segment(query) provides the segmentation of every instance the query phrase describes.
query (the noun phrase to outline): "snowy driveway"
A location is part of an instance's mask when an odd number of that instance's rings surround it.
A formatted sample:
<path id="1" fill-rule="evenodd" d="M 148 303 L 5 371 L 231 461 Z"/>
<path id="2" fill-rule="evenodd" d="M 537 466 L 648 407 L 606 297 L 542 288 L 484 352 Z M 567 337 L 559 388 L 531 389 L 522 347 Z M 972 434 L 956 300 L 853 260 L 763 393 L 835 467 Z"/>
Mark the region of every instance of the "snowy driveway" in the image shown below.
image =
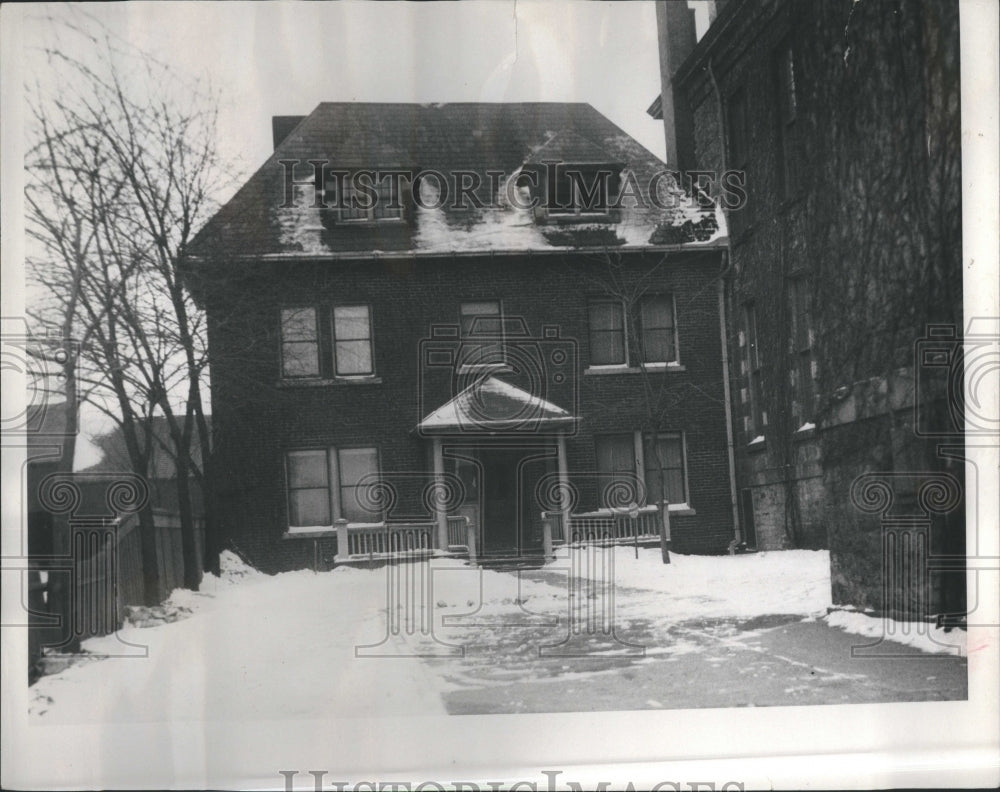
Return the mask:
<path id="1" fill-rule="evenodd" d="M 85 649 L 115 655 L 143 653 L 127 644 L 148 646 L 148 656 L 121 656 L 81 662 L 34 685 L 31 714 L 47 722 L 256 719 L 636 709 L 954 699 L 966 697 L 966 659 L 947 654 L 945 643 L 963 646 L 964 633 L 909 629 L 902 642 L 881 643 L 866 652 L 894 657 L 852 657 L 852 647 L 876 643 L 883 623 L 860 614 L 836 613 L 829 615 L 829 561 L 827 552 L 791 551 L 729 557 L 674 556 L 670 566 L 661 565 L 658 550 L 615 549 L 563 551 L 555 564 L 521 572 L 483 571 L 449 558 L 372 570 L 346 569 L 267 576 L 248 570 L 227 554 L 223 578 L 206 578 L 202 593 L 175 592 L 171 603 L 192 610 L 186 619 L 149 628 L 127 626 L 116 635 L 87 641 Z"/>

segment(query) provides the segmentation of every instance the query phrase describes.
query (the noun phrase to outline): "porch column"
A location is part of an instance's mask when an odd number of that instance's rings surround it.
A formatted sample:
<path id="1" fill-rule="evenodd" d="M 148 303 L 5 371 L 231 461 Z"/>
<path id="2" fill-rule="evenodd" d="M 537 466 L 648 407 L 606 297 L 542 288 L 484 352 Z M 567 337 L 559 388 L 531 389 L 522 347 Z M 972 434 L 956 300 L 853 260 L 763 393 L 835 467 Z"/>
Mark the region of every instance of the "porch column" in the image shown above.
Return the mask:
<path id="1" fill-rule="evenodd" d="M 447 515 L 445 507 L 447 498 L 443 489 L 434 500 L 434 504 L 437 533 L 437 540 L 438 550 L 447 551 L 449 545 L 448 538 Z M 432 443 L 434 482 L 437 487 L 445 488 L 442 442 L 439 437 L 434 437 Z"/>
<path id="2" fill-rule="evenodd" d="M 564 543 L 568 546 L 571 540 L 570 531 L 570 522 L 571 504 L 569 494 L 569 479 L 565 435 L 560 430 L 557 434 L 558 454 L 558 470 L 560 489 L 562 494 L 560 508 L 562 514 L 563 534 Z"/>

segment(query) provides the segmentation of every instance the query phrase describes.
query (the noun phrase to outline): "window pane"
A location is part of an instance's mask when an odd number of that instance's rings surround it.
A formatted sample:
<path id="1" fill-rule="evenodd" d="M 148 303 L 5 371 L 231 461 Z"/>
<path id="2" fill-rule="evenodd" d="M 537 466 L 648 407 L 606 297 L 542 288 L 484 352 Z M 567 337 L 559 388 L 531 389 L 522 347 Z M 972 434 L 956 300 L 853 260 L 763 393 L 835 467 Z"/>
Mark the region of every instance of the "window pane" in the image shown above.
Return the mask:
<path id="1" fill-rule="evenodd" d="M 500 315 L 500 307 L 499 302 L 492 301 L 486 302 L 469 302 L 461 304 L 460 312 L 462 316 L 481 316 Z"/>
<path id="2" fill-rule="evenodd" d="M 340 482 L 342 486 L 352 486 L 357 484 L 366 474 L 378 472 L 377 455 L 377 450 L 373 448 L 361 448 L 357 449 L 341 449 L 338 453 Z"/>
<path id="3" fill-rule="evenodd" d="M 292 526 L 331 526 L 329 494 L 327 488 L 322 489 L 304 489 L 291 491 L 289 496 L 290 508 L 290 521 Z"/>
<path id="4" fill-rule="evenodd" d="M 341 375 L 347 375 L 368 374 L 372 373 L 371 346 L 369 340 L 336 342 L 336 374 Z"/>
<path id="5" fill-rule="evenodd" d="M 318 345 L 314 342 L 294 342 L 282 344 L 282 368 L 283 376 L 288 377 L 319 376 Z"/>
<path id="6" fill-rule="evenodd" d="M 660 329 L 673 327 L 673 321 L 672 298 L 664 295 L 644 299 L 641 303 L 641 317 L 643 329 Z"/>
<path id="7" fill-rule="evenodd" d="M 592 302 L 590 306 L 590 327 L 594 330 L 621 330 L 623 326 L 623 306 L 618 302 Z"/>
<path id="8" fill-rule="evenodd" d="M 667 487 L 667 496 L 669 503 L 682 503 L 686 502 L 683 483 L 683 471 L 679 470 L 668 470 L 665 474 L 665 479 Z"/>
<path id="9" fill-rule="evenodd" d="M 287 308 L 281 310 L 281 328 L 283 341 L 315 341 L 317 336 L 316 317 L 316 309 L 311 307 L 303 308 Z"/>
<path id="10" fill-rule="evenodd" d="M 360 306 L 339 306 L 334 308 L 334 328 L 336 341 L 344 341 L 370 338 L 369 308 L 365 305 Z"/>
<path id="11" fill-rule="evenodd" d="M 643 340 L 644 361 L 648 363 L 661 362 L 672 362 L 675 358 L 672 331 L 667 329 L 660 330 L 644 331 Z"/>
<path id="12" fill-rule="evenodd" d="M 287 454 L 289 488 L 295 488 L 326 487 L 328 485 L 326 451 L 322 450 L 306 450 L 304 451 L 292 451 Z"/>
<path id="13" fill-rule="evenodd" d="M 601 365 L 624 364 L 626 362 L 623 332 L 593 332 L 591 336 L 591 365 Z"/>

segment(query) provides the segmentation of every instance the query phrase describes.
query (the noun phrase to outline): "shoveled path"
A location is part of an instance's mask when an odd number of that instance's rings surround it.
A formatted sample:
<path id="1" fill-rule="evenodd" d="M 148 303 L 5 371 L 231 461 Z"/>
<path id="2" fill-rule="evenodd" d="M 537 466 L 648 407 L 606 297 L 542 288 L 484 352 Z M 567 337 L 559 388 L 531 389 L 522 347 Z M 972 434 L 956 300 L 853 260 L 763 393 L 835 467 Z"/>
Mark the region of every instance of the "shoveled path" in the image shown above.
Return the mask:
<path id="1" fill-rule="evenodd" d="M 671 623 L 668 613 L 661 619 L 630 618 L 623 608 L 612 635 L 584 631 L 567 643 L 567 620 L 550 613 L 484 620 L 448 630 L 446 640 L 465 646 L 465 657 L 425 660 L 452 688 L 442 696 L 449 714 L 465 714 L 694 708 L 958 700 L 967 698 L 967 659 L 927 653 L 888 640 L 869 650 L 861 647 L 874 641 L 798 615 L 775 615 L 740 621 L 735 619 L 696 619 Z"/>

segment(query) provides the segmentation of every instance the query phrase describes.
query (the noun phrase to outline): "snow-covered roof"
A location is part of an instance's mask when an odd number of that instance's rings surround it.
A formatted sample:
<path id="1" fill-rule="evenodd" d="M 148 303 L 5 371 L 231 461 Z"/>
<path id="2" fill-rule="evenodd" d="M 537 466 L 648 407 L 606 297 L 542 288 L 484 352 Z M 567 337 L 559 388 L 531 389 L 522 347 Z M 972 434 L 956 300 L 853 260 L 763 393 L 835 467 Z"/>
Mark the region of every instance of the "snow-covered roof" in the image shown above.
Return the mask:
<path id="1" fill-rule="evenodd" d="M 418 426 L 418 430 L 427 433 L 446 433 L 454 431 L 470 433 L 523 429 L 533 431 L 546 428 L 558 428 L 571 425 L 576 419 L 570 412 L 544 399 L 527 392 L 493 375 L 486 375 L 462 391 L 449 401 L 426 416 Z"/>
<path id="2" fill-rule="evenodd" d="M 487 252 L 627 248 L 720 242 L 725 232 L 716 212 L 698 205 L 667 173 L 664 163 L 588 104 L 577 103 L 461 103 L 449 104 L 321 103 L 309 116 L 275 118 L 275 152 L 226 205 L 205 225 L 187 251 L 195 259 L 221 252 L 227 257 L 315 257 L 366 254 L 446 254 L 452 252 Z M 424 208 L 414 202 L 406 220 L 350 224 L 336 221 L 336 209 L 315 206 L 311 161 L 319 160 L 335 170 L 404 169 L 409 173 L 441 172 L 450 182 L 449 195 L 439 208 Z M 521 209 L 510 200 L 511 190 L 529 189 L 510 182 L 526 170 L 544 171 L 544 165 L 553 161 L 573 165 L 601 165 L 611 168 L 619 185 L 631 180 L 639 198 L 625 197 L 617 210 L 579 222 L 540 222 L 531 209 Z M 457 205 L 455 173 L 473 174 L 475 202 L 467 197 Z M 418 192 L 440 188 L 435 179 L 422 179 Z M 290 184 L 290 161 L 298 184 Z M 661 206 L 650 200 L 651 184 Z"/>

